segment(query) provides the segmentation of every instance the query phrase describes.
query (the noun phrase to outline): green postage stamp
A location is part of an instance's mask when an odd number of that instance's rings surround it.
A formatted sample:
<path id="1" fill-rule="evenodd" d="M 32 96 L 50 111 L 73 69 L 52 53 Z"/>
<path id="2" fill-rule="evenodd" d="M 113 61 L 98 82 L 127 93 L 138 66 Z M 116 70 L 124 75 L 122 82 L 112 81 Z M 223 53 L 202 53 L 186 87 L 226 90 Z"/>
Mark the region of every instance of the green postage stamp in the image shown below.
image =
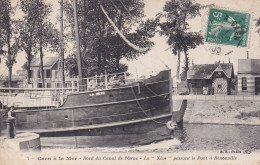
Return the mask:
<path id="1" fill-rule="evenodd" d="M 206 41 L 212 43 L 224 44 L 229 45 L 233 45 L 243 47 L 247 47 L 247 43 L 249 27 L 250 19 L 250 14 L 224 10 L 211 8 L 209 14 L 208 26 L 207 31 Z"/>

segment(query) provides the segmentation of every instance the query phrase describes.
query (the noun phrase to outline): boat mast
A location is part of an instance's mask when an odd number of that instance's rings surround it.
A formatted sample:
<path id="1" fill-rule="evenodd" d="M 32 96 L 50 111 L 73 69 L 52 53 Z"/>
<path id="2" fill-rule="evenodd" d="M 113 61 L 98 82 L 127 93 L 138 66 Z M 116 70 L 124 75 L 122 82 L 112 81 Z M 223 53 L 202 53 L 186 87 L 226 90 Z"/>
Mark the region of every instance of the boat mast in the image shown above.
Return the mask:
<path id="1" fill-rule="evenodd" d="M 59 70 L 62 83 L 62 88 L 66 87 L 65 86 L 65 82 L 64 67 L 64 48 L 63 33 L 63 0 L 60 0 L 60 64 L 59 66 L 61 67 L 60 70 Z"/>
<path id="2" fill-rule="evenodd" d="M 78 86 L 79 84 L 79 89 L 81 92 L 81 89 L 84 89 L 82 79 L 82 74 L 81 59 L 81 53 L 80 49 L 79 34 L 78 24 L 77 11 L 77 0 L 73 0 L 74 6 L 74 14 L 75 30 L 76 41 L 77 51 L 77 62 L 78 70 L 79 82 Z"/>

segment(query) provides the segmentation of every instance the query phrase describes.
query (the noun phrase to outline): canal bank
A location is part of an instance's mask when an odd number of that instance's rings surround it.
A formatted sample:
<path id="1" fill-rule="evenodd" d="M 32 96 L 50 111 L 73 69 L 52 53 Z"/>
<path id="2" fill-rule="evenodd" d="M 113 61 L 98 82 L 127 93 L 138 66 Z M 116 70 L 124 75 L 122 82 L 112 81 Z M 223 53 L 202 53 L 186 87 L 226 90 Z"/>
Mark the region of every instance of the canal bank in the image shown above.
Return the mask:
<path id="1" fill-rule="evenodd" d="M 260 101 L 242 100 L 197 100 L 187 99 L 187 107 L 185 111 L 184 117 L 183 119 L 184 123 L 193 123 L 222 124 L 239 124 L 256 125 L 260 125 Z M 174 109 L 178 109 L 181 104 L 181 100 L 173 100 Z"/>

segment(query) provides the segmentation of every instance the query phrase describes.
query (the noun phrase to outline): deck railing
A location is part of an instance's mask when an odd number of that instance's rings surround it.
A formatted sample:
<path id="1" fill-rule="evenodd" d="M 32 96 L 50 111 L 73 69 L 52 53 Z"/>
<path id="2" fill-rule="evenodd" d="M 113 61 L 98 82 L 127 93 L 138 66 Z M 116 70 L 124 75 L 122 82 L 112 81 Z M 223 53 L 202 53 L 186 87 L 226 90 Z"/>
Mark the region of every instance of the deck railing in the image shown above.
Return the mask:
<path id="1" fill-rule="evenodd" d="M 1 105 L 0 109 L 6 107 L 14 106 L 17 107 L 48 107 L 57 106 L 63 103 L 65 96 L 69 93 L 73 92 L 75 88 L 0 88 L 0 99 Z"/>
<path id="2" fill-rule="evenodd" d="M 35 106 L 56 106 L 60 105 L 64 102 L 64 98 L 70 93 L 78 92 L 91 91 L 95 91 L 114 88 L 135 83 L 142 80 L 138 79 L 128 79 L 125 71 L 120 73 L 110 74 L 83 78 L 83 84 L 81 87 L 78 82 L 77 85 L 72 85 L 71 87 L 61 88 L 0 88 L 0 101 L 3 107 L 0 107 L 0 109 L 5 106 L 9 107 L 13 105 L 16 106 L 22 106 L 26 107 Z"/>
<path id="3" fill-rule="evenodd" d="M 108 74 L 104 75 L 96 76 L 91 77 L 83 78 L 84 89 L 85 89 L 88 91 L 100 90 L 105 89 L 110 89 L 114 87 L 119 86 L 126 85 L 127 83 L 127 76 L 126 72 L 120 72 L 122 73 Z"/>

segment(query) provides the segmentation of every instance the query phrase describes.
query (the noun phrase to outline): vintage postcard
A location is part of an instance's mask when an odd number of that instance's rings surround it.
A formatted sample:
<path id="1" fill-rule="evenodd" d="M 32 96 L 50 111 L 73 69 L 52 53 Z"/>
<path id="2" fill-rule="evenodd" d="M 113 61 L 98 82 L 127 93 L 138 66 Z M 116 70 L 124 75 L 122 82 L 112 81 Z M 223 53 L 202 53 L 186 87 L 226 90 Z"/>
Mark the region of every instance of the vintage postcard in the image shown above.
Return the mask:
<path id="1" fill-rule="evenodd" d="M 260 0 L 254 0 L 136 0 L 0 0 L 0 165 L 10 165 L 14 164 L 31 165 L 45 164 L 54 165 L 77 164 L 165 164 L 173 165 L 184 164 L 242 165 L 246 164 L 260 165 Z"/>

